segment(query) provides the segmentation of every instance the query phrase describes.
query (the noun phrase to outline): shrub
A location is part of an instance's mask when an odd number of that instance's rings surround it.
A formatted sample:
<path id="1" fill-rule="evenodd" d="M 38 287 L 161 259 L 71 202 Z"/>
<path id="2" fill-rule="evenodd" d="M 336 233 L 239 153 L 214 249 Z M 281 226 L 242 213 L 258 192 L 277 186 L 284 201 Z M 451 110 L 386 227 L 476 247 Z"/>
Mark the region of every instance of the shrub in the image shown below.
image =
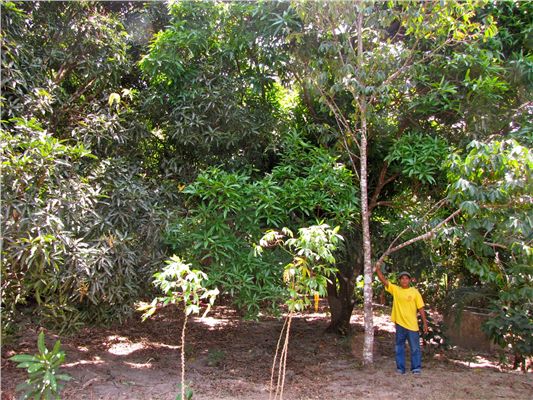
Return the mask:
<path id="1" fill-rule="evenodd" d="M 108 322 L 118 320 L 129 314 L 145 279 L 152 272 L 153 266 L 165 257 L 160 234 L 167 215 L 165 204 L 172 196 L 172 191 L 164 183 L 151 181 L 143 177 L 140 168 L 122 159 L 98 160 L 83 146 L 71 146 L 53 137 L 34 120 L 12 119 L 10 128 L 2 132 L 2 204 L 4 216 L 2 220 L 3 245 L 2 252 L 2 305 L 3 335 L 12 328 L 17 305 L 28 303 L 37 303 L 36 314 L 46 322 L 63 331 L 75 329 L 86 322 Z M 154 190 L 160 195 L 153 197 Z"/>
<path id="2" fill-rule="evenodd" d="M 59 374 L 58 370 L 65 359 L 65 353 L 60 350 L 60 340 L 56 341 L 52 350 L 48 350 L 45 345 L 44 334 L 41 330 L 37 341 L 39 353 L 34 355 L 21 354 L 13 356 L 9 360 L 13 361 L 18 363 L 17 368 L 26 368 L 28 373 L 28 378 L 24 383 L 17 386 L 17 390 L 24 391 L 23 399 L 33 398 L 36 399 L 59 399 L 59 393 L 63 386 L 62 381 L 68 381 L 72 378 L 66 374 Z"/>
<path id="3" fill-rule="evenodd" d="M 290 261 L 290 256 L 279 249 L 267 253 L 260 259 L 252 256 L 255 246 L 266 229 L 280 229 L 285 226 L 292 229 L 314 224 L 321 220 L 331 225 L 344 227 L 353 220 L 357 210 L 356 195 L 351 172 L 323 149 L 317 148 L 305 143 L 296 135 L 289 138 L 282 163 L 265 176 L 254 179 L 253 174 L 227 172 L 217 168 L 210 169 L 199 175 L 196 181 L 185 189 L 187 214 L 171 223 L 167 232 L 167 240 L 176 254 L 181 254 L 197 267 L 207 271 L 210 279 L 209 285 L 216 283 L 224 293 L 232 297 L 235 305 L 245 311 L 247 317 L 252 318 L 257 316 L 260 310 L 270 310 L 275 314 L 287 290 L 282 283 L 283 266 Z"/>

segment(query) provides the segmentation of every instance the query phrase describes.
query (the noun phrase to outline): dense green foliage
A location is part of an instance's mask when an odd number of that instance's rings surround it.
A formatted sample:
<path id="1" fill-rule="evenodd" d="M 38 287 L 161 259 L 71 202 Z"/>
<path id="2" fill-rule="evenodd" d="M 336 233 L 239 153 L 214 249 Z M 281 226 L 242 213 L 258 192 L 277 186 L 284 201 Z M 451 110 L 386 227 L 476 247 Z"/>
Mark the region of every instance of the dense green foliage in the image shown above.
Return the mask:
<path id="1" fill-rule="evenodd" d="M 280 103 L 280 86 L 276 81 L 282 66 L 284 53 L 281 47 L 283 41 L 269 21 L 271 13 L 286 7 L 286 3 L 268 2 L 255 3 L 243 2 L 230 2 L 224 5 L 209 1 L 179 1 L 170 5 L 171 25 L 154 36 L 148 52 L 139 64 L 150 85 L 144 93 L 144 109 L 150 116 L 154 129 L 159 132 L 163 154 L 159 168 L 179 175 L 186 180 L 192 180 L 201 169 L 223 163 L 228 167 L 254 167 L 262 170 L 270 168 L 286 117 Z"/>
<path id="2" fill-rule="evenodd" d="M 322 221 L 346 227 L 356 212 L 355 192 L 350 171 L 325 151 L 306 144 L 297 136 L 290 136 L 282 162 L 261 179 L 255 179 L 247 173 L 229 173 L 216 168 L 207 170 L 185 189 L 187 213 L 171 223 L 167 232 L 167 241 L 171 244 L 173 251 L 206 270 L 213 284 L 220 285 L 222 292 L 231 296 L 237 306 L 245 310 L 249 316 L 256 316 L 264 305 L 272 305 L 275 312 L 277 302 L 282 301 L 282 266 L 287 259 L 284 253 L 272 252 L 260 259 L 253 256 L 254 247 L 267 229 L 280 229 L 285 226 L 296 229 Z"/>
<path id="3" fill-rule="evenodd" d="M 469 152 L 463 157 L 458 155 L 451 160 L 449 172 L 452 183 L 449 189 L 450 200 L 463 209 L 461 224 L 449 232 L 451 241 L 458 240 L 465 252 L 464 267 L 480 279 L 484 286 L 493 289 L 487 293 L 491 307 L 496 314 L 496 318 L 488 322 L 487 331 L 500 345 L 510 345 L 515 352 L 524 355 L 533 355 L 533 338 L 531 334 L 531 328 L 533 320 L 533 252 L 531 240 L 533 233 L 533 217 L 530 194 L 533 188 L 533 156 L 528 148 L 521 145 L 514 139 L 502 140 L 494 140 L 488 143 L 473 142 L 469 147 Z"/>
<path id="4" fill-rule="evenodd" d="M 208 287 L 220 286 L 221 293 L 252 318 L 265 308 L 275 312 L 288 294 L 282 271 L 292 257 L 278 248 L 255 258 L 253 249 L 267 230 L 300 229 L 319 224 L 338 226 L 345 240 L 335 254 L 336 264 L 326 288 L 334 325 L 349 322 L 363 266 L 360 185 L 362 120 L 367 134 L 368 202 L 374 255 L 431 230 L 456 210 L 462 210 L 443 231 L 385 258 L 388 270 L 411 269 L 420 279 L 431 305 L 468 288 L 488 296 L 482 304 L 498 311 L 486 328 L 492 337 L 521 354 L 531 354 L 532 283 L 531 124 L 532 71 L 531 2 L 365 2 L 362 8 L 350 2 L 208 2 L 191 0 L 174 2 L 2 2 L 1 162 L 2 166 L 2 332 L 10 331 L 22 310 L 34 312 L 39 319 L 66 331 L 86 323 L 120 320 L 148 288 L 149 279 L 173 253 L 209 274 Z M 357 49 L 359 16 L 361 20 L 361 52 Z"/>
<path id="5" fill-rule="evenodd" d="M 143 150 L 144 122 L 133 108 L 135 90 L 121 87 L 121 80 L 133 69 L 134 61 L 128 51 L 128 36 L 117 16 L 97 4 L 65 3 L 2 3 L 3 40 L 6 50 L 2 52 L 2 209 L 2 307 L 3 331 L 11 329 L 12 318 L 21 304 L 36 302 L 38 316 L 62 329 L 73 329 L 88 321 L 113 321 L 131 313 L 131 306 L 139 295 L 140 285 L 164 256 L 160 232 L 166 218 L 168 204 L 176 201 L 176 187 L 148 173 L 144 158 L 151 155 Z M 122 94 L 121 103 L 110 106 L 109 96 L 116 91 Z"/>

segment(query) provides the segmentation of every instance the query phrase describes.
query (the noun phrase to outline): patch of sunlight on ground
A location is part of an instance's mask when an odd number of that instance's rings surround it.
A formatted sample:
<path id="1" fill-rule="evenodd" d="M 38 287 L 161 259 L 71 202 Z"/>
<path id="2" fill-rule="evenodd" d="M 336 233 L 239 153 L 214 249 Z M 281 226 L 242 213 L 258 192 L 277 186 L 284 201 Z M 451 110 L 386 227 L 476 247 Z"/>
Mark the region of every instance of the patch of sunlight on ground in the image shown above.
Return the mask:
<path id="1" fill-rule="evenodd" d="M 308 313 L 304 315 L 300 316 L 306 319 L 305 320 L 309 321 L 320 320 L 324 320 L 322 319 L 326 318 L 326 313 L 322 313 L 319 312 L 315 313 Z"/>
<path id="2" fill-rule="evenodd" d="M 395 332 L 395 327 L 394 323 L 392 323 L 390 319 L 390 315 L 386 314 L 378 315 L 374 314 L 373 318 L 373 322 L 374 326 L 381 330 L 393 333 Z M 352 324 L 358 324 L 364 326 L 364 316 L 357 314 L 353 314 L 350 320 Z"/>
<path id="3" fill-rule="evenodd" d="M 146 346 L 142 343 L 132 343 L 125 337 L 113 335 L 108 337 L 108 341 L 109 340 L 113 342 L 117 342 L 119 343 L 114 343 L 109 347 L 108 352 L 115 355 L 128 355 L 136 351 L 144 348 Z"/>
<path id="4" fill-rule="evenodd" d="M 209 330 L 211 330 L 218 329 L 231 324 L 229 319 L 210 317 L 205 316 L 207 317 L 200 318 L 196 318 L 195 321 L 199 323 L 207 326 Z"/>
<path id="5" fill-rule="evenodd" d="M 448 360 L 451 362 L 455 364 L 465 366 L 471 368 L 494 368 L 494 363 L 487 359 L 481 356 L 475 356 L 471 358 L 473 359 L 467 360 Z"/>
<path id="6" fill-rule="evenodd" d="M 152 363 L 151 362 L 152 359 L 150 359 L 145 363 L 141 363 L 127 362 L 123 363 L 135 369 L 149 369 L 153 367 Z"/>
<path id="7" fill-rule="evenodd" d="M 104 363 L 98 356 L 95 356 L 93 360 L 82 360 L 70 363 L 68 363 L 62 364 L 62 367 L 75 367 L 85 365 L 96 365 Z"/>
<path id="8" fill-rule="evenodd" d="M 138 350 L 149 348 L 164 348 L 172 350 L 176 350 L 182 347 L 179 345 L 170 345 L 165 343 L 153 342 L 145 343 L 147 342 L 138 342 L 132 343 L 127 337 L 112 335 L 106 338 L 112 343 L 107 351 L 115 355 L 128 355 Z"/>

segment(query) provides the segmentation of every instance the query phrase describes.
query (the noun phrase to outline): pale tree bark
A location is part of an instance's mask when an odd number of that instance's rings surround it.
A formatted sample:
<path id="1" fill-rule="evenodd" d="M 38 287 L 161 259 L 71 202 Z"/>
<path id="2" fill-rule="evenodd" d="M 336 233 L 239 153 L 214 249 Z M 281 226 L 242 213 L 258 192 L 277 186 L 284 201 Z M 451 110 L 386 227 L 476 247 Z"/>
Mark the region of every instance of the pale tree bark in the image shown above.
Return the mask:
<path id="1" fill-rule="evenodd" d="M 366 105 L 363 99 L 360 105 L 361 109 L 361 136 L 360 143 L 361 147 L 360 154 L 360 179 L 361 201 L 361 216 L 363 236 L 364 280 L 364 325 L 365 331 L 363 353 L 363 363 L 370 366 L 373 362 L 374 329 L 373 318 L 373 307 L 372 302 L 373 296 L 372 283 L 373 277 L 371 240 L 369 223 L 370 217 L 368 206 L 367 167 L 367 134 L 366 117 L 364 113 L 366 110 Z"/>
<path id="2" fill-rule="evenodd" d="M 372 302 L 373 296 L 372 283 L 373 273 L 371 256 L 372 254 L 370 228 L 370 213 L 368 205 L 368 182 L 367 159 L 367 121 L 366 117 L 367 107 L 367 102 L 366 95 L 363 93 L 358 96 L 358 103 L 360 114 L 360 180 L 361 202 L 361 218 L 363 238 L 364 291 L 364 326 L 365 330 L 363 352 L 363 365 L 369 365 L 373 364 L 374 327 L 373 322 L 373 307 Z M 363 14 L 362 10 L 359 10 L 357 20 L 358 47 L 357 52 L 358 65 L 363 65 L 363 51 L 362 34 Z"/>

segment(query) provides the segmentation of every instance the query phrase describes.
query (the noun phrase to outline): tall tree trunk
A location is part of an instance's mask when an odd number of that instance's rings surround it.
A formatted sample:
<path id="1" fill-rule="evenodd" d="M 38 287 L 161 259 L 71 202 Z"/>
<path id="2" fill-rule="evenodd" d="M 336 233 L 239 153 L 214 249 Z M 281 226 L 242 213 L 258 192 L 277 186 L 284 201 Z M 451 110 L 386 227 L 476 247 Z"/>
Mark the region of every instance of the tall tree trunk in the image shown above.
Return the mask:
<path id="1" fill-rule="evenodd" d="M 368 365 L 373 364 L 373 350 L 374 336 L 373 313 L 372 301 L 373 297 L 372 283 L 373 279 L 371 241 L 369 221 L 370 219 L 370 213 L 368 209 L 367 167 L 367 130 L 365 111 L 366 105 L 363 100 L 361 107 L 361 139 L 360 144 L 361 148 L 360 153 L 361 165 L 360 172 L 361 208 L 361 214 L 363 234 L 363 253 L 364 275 L 364 325 L 365 329 L 363 353 L 363 364 Z"/>
<path id="2" fill-rule="evenodd" d="M 363 91 L 358 98 L 358 104 L 360 111 L 360 180 L 361 202 L 361 219 L 363 234 L 363 254 L 364 276 L 364 326 L 365 330 L 363 352 L 363 361 L 364 365 L 373 365 L 373 352 L 374 334 L 372 301 L 373 295 L 372 287 L 373 275 L 371 255 L 372 255 L 371 246 L 370 225 L 369 227 L 370 214 L 368 203 L 367 148 L 367 121 L 366 117 L 367 107 L 367 102 L 366 95 Z M 358 16 L 357 28 L 358 34 L 358 61 L 359 65 L 363 65 L 363 49 L 362 36 L 363 12 L 360 8 Z"/>

